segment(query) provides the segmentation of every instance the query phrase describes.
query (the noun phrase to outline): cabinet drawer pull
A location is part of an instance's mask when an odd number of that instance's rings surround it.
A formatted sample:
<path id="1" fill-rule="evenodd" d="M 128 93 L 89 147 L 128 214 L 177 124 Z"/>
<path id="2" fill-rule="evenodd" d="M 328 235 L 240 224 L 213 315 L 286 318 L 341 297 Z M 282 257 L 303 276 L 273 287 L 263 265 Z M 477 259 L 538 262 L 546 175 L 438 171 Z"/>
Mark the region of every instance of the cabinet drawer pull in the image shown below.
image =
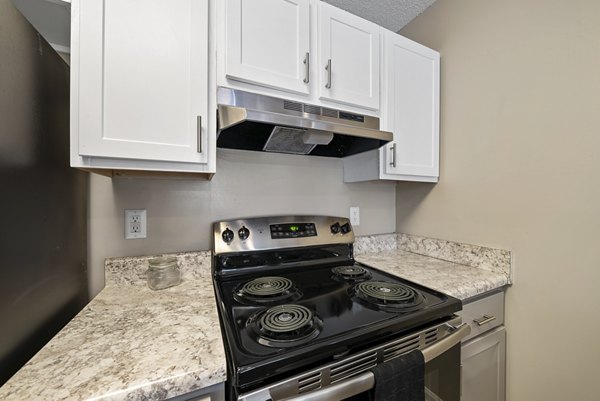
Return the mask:
<path id="1" fill-rule="evenodd" d="M 331 65 L 332 61 L 333 60 L 329 59 L 325 68 L 327 72 L 327 82 L 325 86 L 328 89 L 330 89 L 332 85 L 331 83 L 332 79 L 332 69 Z"/>
<path id="2" fill-rule="evenodd" d="M 306 85 L 307 84 L 310 82 L 310 54 L 308 51 L 305 55 L 304 63 L 305 67 L 305 77 L 303 81 Z"/>
<path id="3" fill-rule="evenodd" d="M 202 153 L 202 118 L 199 114 L 199 116 L 197 116 L 197 151 L 198 153 Z"/>
<path id="4" fill-rule="evenodd" d="M 487 315 L 483 315 L 482 317 L 478 319 L 474 319 L 473 322 L 475 322 L 478 326 L 482 326 L 496 319 L 496 317 L 495 316 Z"/>

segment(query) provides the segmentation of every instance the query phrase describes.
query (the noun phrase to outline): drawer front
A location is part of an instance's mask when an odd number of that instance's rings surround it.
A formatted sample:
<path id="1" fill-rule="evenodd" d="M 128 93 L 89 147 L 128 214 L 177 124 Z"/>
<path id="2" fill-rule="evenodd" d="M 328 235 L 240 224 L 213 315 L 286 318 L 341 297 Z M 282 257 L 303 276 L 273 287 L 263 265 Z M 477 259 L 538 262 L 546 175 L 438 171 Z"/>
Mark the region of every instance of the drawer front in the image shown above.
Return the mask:
<path id="1" fill-rule="evenodd" d="M 464 323 L 468 323 L 471 327 L 471 334 L 463 340 L 463 343 L 479 335 L 503 324 L 504 322 L 504 293 L 500 292 L 463 305 L 463 310 L 457 314 L 461 316 Z"/>

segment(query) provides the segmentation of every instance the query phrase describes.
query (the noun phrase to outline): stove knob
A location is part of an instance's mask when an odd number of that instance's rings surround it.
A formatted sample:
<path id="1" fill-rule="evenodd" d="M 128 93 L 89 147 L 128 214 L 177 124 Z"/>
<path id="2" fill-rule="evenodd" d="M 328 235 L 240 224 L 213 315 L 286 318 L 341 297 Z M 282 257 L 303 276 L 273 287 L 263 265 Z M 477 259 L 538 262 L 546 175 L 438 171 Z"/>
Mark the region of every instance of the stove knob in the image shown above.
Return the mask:
<path id="1" fill-rule="evenodd" d="M 222 233 L 222 238 L 224 242 L 229 243 L 233 240 L 234 236 L 234 232 L 228 228 L 226 228 Z"/>
<path id="2" fill-rule="evenodd" d="M 336 234 L 340 232 L 340 225 L 337 221 L 335 224 L 331 225 L 330 229 L 332 234 Z"/>
<path id="3" fill-rule="evenodd" d="M 349 223 L 346 223 L 342 225 L 341 228 L 342 233 L 345 234 L 351 231 L 351 227 Z"/>
<path id="4" fill-rule="evenodd" d="M 244 226 L 238 230 L 238 235 L 241 240 L 245 240 L 249 237 L 250 233 L 249 229 Z"/>

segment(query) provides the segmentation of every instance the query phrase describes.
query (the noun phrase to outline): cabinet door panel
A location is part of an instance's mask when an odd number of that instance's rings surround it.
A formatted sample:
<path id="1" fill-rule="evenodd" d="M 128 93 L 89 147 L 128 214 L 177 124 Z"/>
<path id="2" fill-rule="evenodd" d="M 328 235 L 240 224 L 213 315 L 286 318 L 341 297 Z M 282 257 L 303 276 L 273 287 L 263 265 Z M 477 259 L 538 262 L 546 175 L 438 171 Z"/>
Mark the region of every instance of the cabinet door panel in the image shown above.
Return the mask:
<path id="1" fill-rule="evenodd" d="M 505 365 L 506 333 L 504 328 L 500 328 L 487 334 L 478 337 L 463 345 L 461 351 L 462 379 L 462 392 L 461 401 L 505 401 Z"/>
<path id="2" fill-rule="evenodd" d="M 420 45 L 394 33 L 388 32 L 385 37 L 385 75 L 387 90 L 387 102 L 385 114 L 386 128 L 394 132 L 394 141 L 385 146 L 385 174 L 438 177 L 439 173 L 439 53 Z"/>
<path id="3" fill-rule="evenodd" d="M 372 23 L 329 5 L 319 2 L 320 50 L 319 66 L 320 72 L 320 97 L 369 109 L 378 110 L 380 103 L 379 77 L 380 59 L 380 27 Z M 331 71 L 325 70 L 331 59 Z"/>
<path id="4" fill-rule="evenodd" d="M 206 163 L 206 152 L 198 152 L 206 147 L 207 96 L 208 74 L 208 0 L 104 0 L 100 1 L 81 1 L 79 9 L 80 27 L 79 126 L 79 155 L 90 156 L 184 162 Z M 202 141 L 199 145 L 199 129 L 203 131 Z"/>
<path id="5" fill-rule="evenodd" d="M 278 89 L 302 93 L 309 93 L 307 70 L 305 63 L 306 54 L 310 52 L 310 23 L 309 0 L 227 0 L 226 19 L 227 52 L 226 63 L 226 73 L 227 77 Z"/>

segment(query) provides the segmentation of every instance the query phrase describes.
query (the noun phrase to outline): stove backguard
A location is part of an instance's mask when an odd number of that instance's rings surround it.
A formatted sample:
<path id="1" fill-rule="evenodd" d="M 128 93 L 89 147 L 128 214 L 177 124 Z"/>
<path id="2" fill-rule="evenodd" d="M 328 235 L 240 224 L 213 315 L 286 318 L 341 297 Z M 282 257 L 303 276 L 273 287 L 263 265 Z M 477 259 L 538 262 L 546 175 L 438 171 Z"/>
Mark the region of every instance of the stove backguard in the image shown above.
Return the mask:
<path id="1" fill-rule="evenodd" d="M 339 244 L 352 244 L 355 238 L 352 227 L 348 219 L 344 217 L 318 216 L 277 216 L 273 217 L 239 219 L 213 223 L 214 241 L 214 251 L 215 255 L 225 254 L 312 247 Z"/>

